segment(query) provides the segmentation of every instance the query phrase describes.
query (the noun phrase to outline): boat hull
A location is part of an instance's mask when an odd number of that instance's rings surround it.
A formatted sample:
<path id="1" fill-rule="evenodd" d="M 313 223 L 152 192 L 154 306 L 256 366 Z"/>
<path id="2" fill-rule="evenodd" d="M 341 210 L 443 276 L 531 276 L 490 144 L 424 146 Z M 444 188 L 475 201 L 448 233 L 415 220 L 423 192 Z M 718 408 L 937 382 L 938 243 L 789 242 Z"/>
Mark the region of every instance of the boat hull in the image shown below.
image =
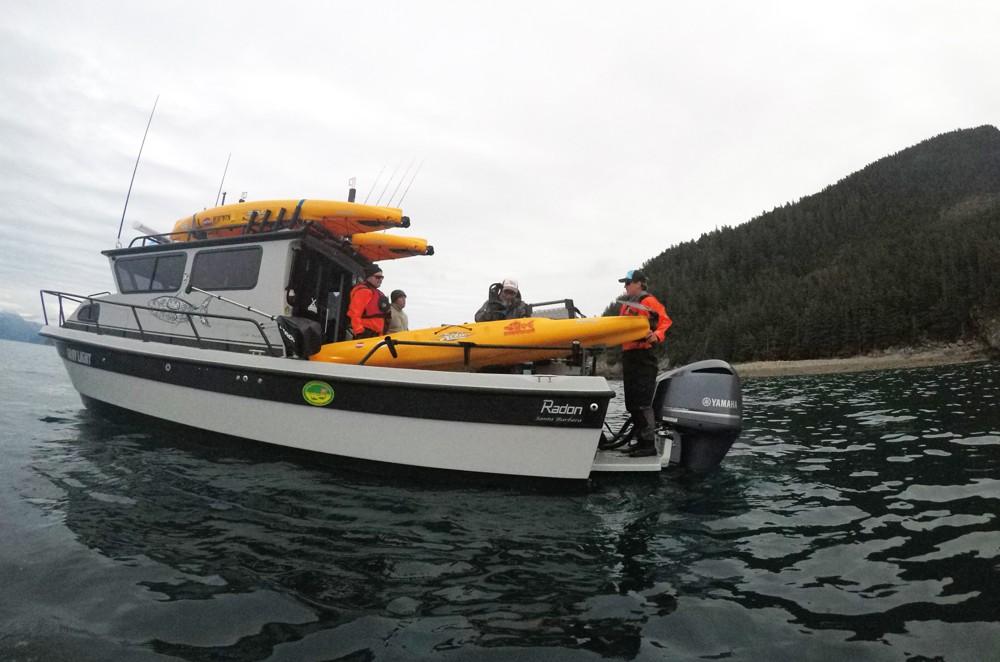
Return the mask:
<path id="1" fill-rule="evenodd" d="M 454 371 L 545 360 L 568 356 L 571 343 L 578 341 L 581 347 L 616 346 L 645 336 L 649 329 L 647 318 L 634 316 L 562 319 L 530 318 L 437 327 L 391 334 L 392 341 L 422 343 L 418 345 L 395 345 L 395 356 L 385 344 L 372 353 L 373 349 L 385 341 L 384 337 L 325 344 L 318 353 L 310 357 L 311 361 L 350 364 L 360 364 L 364 359 L 365 365 Z"/>
<path id="2" fill-rule="evenodd" d="M 574 480 L 586 480 L 591 470 L 611 392 L 603 378 L 517 375 L 448 375 L 434 372 L 317 364 L 313 362 L 175 347 L 163 350 L 135 340 L 105 337 L 95 342 L 92 334 L 63 329 L 46 329 L 43 333 L 54 340 L 75 389 L 86 398 L 196 428 L 292 448 L 352 458 L 453 471 Z"/>

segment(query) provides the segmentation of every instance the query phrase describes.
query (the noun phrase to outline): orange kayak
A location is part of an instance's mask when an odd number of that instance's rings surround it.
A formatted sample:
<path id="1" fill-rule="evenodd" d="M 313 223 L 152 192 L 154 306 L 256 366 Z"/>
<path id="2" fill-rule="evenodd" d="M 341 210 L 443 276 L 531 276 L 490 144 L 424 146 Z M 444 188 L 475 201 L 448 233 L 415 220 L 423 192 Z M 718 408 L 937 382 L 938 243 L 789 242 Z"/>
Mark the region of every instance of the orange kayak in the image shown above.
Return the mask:
<path id="1" fill-rule="evenodd" d="M 213 238 L 241 234 L 250 221 L 271 223 L 282 222 L 288 224 L 297 218 L 299 222 L 312 221 L 335 234 L 343 236 L 369 232 L 396 227 L 409 227 L 409 218 L 402 216 L 402 209 L 349 202 L 305 199 L 299 200 L 250 201 L 213 207 L 177 221 L 173 227 L 174 241 L 185 241 L 194 238 Z"/>
<path id="2" fill-rule="evenodd" d="M 442 370 L 465 370 L 465 346 L 471 347 L 469 368 L 475 369 L 487 366 L 506 365 L 564 357 L 570 354 L 571 343 L 578 340 L 582 347 L 615 346 L 644 337 L 649 331 L 648 318 L 636 316 L 563 319 L 531 318 L 444 326 L 392 334 L 392 340 L 405 343 L 394 346 L 398 356 L 394 358 L 387 347 L 381 347 L 366 361 L 364 365 Z M 326 344 L 309 360 L 353 364 L 358 364 L 386 337 L 379 337 Z M 405 342 L 422 343 L 409 346 Z"/>

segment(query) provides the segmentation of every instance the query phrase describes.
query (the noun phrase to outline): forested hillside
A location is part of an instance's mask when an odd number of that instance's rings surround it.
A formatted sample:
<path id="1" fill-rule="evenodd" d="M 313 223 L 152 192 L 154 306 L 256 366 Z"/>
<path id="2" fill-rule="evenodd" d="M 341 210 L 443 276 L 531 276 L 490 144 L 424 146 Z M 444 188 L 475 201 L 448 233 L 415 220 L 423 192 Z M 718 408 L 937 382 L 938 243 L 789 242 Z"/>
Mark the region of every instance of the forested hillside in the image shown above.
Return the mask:
<path id="1" fill-rule="evenodd" d="M 6 312 L 0 312 L 0 339 L 43 344 L 47 342 L 46 339 L 38 335 L 41 325 L 23 320 L 15 314 Z"/>
<path id="2" fill-rule="evenodd" d="M 817 193 L 735 227 L 722 228 L 693 241 L 672 247 L 643 265 L 651 277 L 650 290 L 660 296 L 675 324 L 668 332 L 668 353 L 672 365 L 710 357 L 734 361 L 818 358 L 853 355 L 893 346 L 985 337 L 1000 328 L 1000 150 L 1000 131 L 991 125 L 943 134 L 876 162 Z"/>

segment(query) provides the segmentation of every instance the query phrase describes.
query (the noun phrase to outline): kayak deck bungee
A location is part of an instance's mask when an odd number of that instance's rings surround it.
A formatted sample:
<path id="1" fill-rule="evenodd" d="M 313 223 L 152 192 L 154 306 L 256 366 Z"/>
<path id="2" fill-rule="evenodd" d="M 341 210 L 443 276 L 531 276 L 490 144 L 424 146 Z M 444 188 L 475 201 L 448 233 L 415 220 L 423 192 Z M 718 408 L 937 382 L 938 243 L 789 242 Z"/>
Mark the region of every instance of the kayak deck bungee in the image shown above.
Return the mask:
<path id="1" fill-rule="evenodd" d="M 429 246 L 426 239 L 381 233 L 375 233 L 355 234 L 350 237 L 350 243 L 357 252 L 372 262 L 376 262 L 420 255 L 434 255 L 433 246 Z"/>
<path id="2" fill-rule="evenodd" d="M 393 347 L 396 357 L 386 345 L 371 353 L 386 337 L 369 338 L 325 344 L 310 360 L 325 362 L 365 365 L 450 371 L 484 368 L 488 366 L 511 365 L 564 357 L 571 353 L 572 343 L 579 342 L 581 347 L 616 346 L 645 337 L 649 330 L 648 318 L 635 316 L 561 319 L 529 318 L 446 326 L 395 333 L 390 336 L 394 341 L 422 343 L 418 345 L 397 344 Z"/>
<path id="3" fill-rule="evenodd" d="M 195 238 L 215 238 L 243 234 L 249 224 L 255 222 L 293 225 L 310 221 L 337 235 L 344 236 L 398 227 L 409 227 L 409 218 L 402 215 L 402 209 L 349 202 L 307 199 L 240 202 L 211 208 L 179 220 L 174 225 L 171 238 L 176 241 L 185 241 Z"/>

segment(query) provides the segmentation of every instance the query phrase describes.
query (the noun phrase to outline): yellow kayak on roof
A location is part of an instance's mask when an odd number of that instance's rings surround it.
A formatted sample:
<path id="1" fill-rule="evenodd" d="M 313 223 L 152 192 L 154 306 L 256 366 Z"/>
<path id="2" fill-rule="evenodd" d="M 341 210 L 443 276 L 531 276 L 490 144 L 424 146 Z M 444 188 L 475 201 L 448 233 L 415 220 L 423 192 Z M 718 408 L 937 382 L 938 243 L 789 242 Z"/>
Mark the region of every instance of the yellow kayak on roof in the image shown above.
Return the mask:
<path id="1" fill-rule="evenodd" d="M 174 225 L 173 232 L 178 234 L 172 237 L 175 241 L 184 241 L 196 238 L 211 238 L 229 236 L 243 233 L 246 225 L 251 222 L 273 224 L 280 222 L 289 225 L 296 220 L 300 222 L 311 221 L 335 234 L 343 236 L 397 227 L 409 227 L 409 218 L 402 216 L 402 209 L 350 202 L 302 199 L 240 202 L 211 208 L 179 220 Z"/>
<path id="2" fill-rule="evenodd" d="M 426 239 L 402 236 L 385 233 L 367 233 L 351 235 L 350 242 L 355 250 L 369 260 L 375 262 L 419 255 L 434 255 L 433 246 L 428 246 Z"/>
<path id="3" fill-rule="evenodd" d="M 390 336 L 395 341 L 428 343 L 420 345 L 396 344 L 396 359 L 385 346 L 378 349 L 364 364 L 375 366 L 445 370 L 466 370 L 465 347 L 470 345 L 468 368 L 475 369 L 490 366 L 515 364 L 564 357 L 570 353 L 569 347 L 573 341 L 579 341 L 582 347 L 615 346 L 644 337 L 649 331 L 648 319 L 640 316 L 620 316 L 565 319 L 529 318 L 445 326 L 397 333 Z M 369 352 L 386 338 L 380 337 L 326 344 L 309 360 L 358 365 Z"/>

